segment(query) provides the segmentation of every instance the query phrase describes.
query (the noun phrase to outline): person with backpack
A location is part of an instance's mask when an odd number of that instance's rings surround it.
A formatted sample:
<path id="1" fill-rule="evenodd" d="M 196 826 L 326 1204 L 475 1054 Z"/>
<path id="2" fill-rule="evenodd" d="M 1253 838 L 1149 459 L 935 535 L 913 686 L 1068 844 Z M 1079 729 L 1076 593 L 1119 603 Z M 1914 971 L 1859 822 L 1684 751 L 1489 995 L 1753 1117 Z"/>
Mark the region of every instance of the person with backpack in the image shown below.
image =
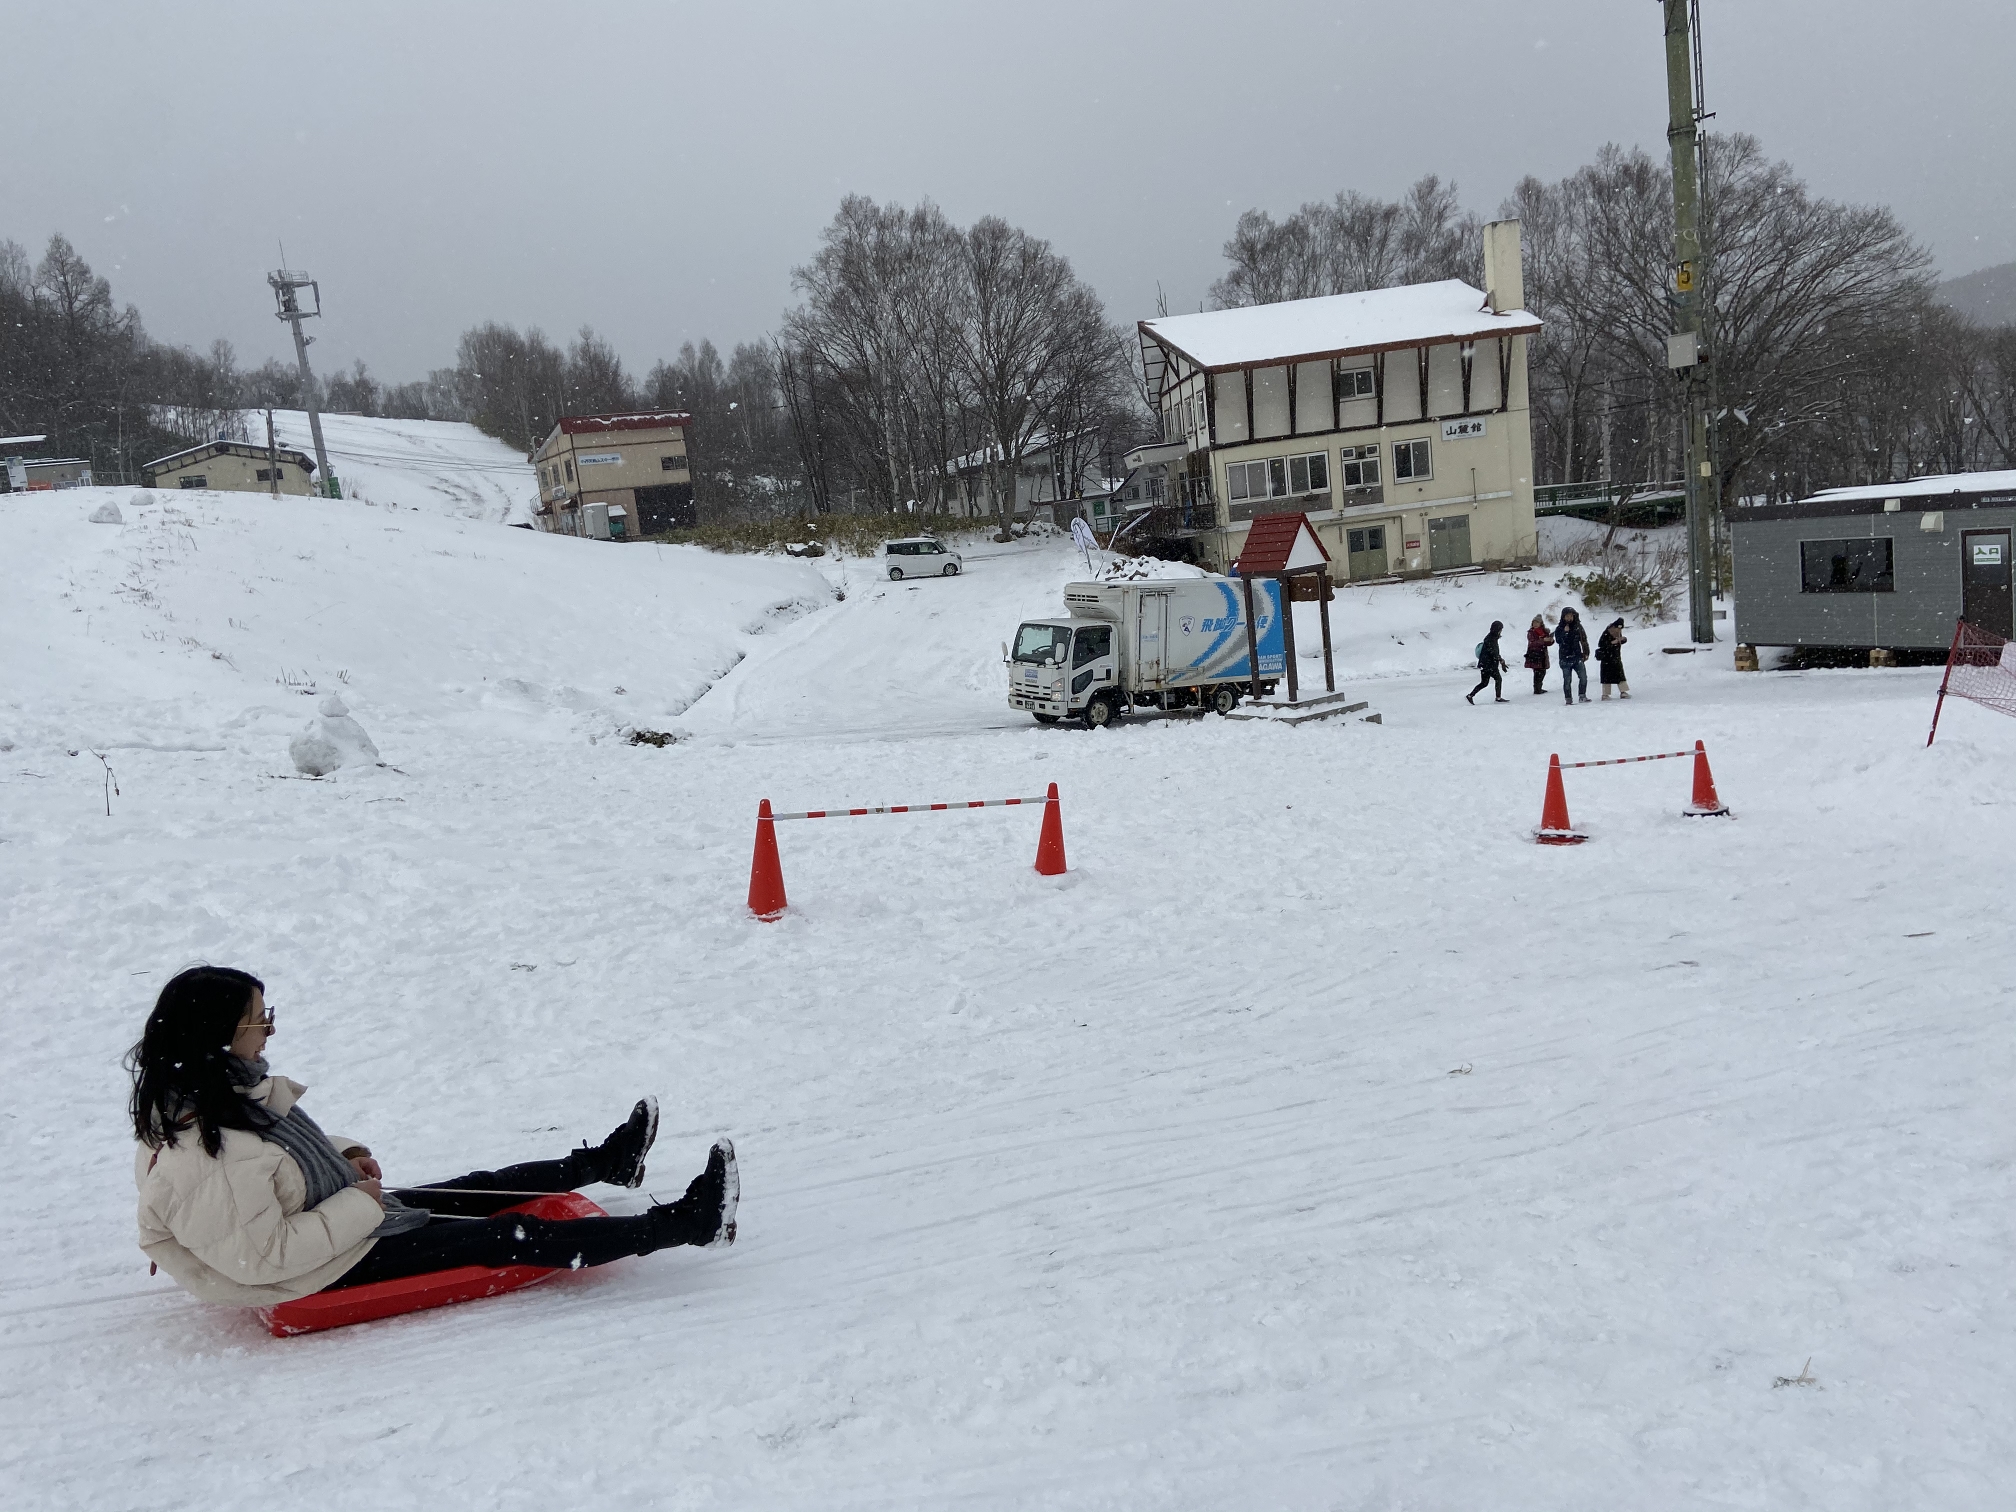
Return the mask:
<path id="1" fill-rule="evenodd" d="M 1624 620 L 1620 617 L 1611 623 L 1599 637 L 1595 654 L 1599 663 L 1602 688 L 1601 699 L 1606 701 L 1610 700 L 1613 684 L 1618 690 L 1620 698 L 1627 699 L 1631 697 L 1621 658 L 1621 649 L 1627 638 L 1624 633 Z"/>
<path id="2" fill-rule="evenodd" d="M 1504 628 L 1502 621 L 1493 621 L 1485 639 L 1476 646 L 1477 664 L 1481 680 L 1466 697 L 1466 702 L 1474 702 L 1475 695 L 1489 685 L 1495 685 L 1495 703 L 1509 702 L 1502 695 L 1502 674 L 1507 665 L 1500 651 L 1500 637 Z"/>
<path id="3" fill-rule="evenodd" d="M 1544 692 L 1544 679 L 1550 664 L 1550 646 L 1552 637 L 1545 625 L 1543 615 L 1535 614 L 1527 633 L 1527 646 L 1524 663 L 1533 673 L 1533 694 L 1538 695 Z"/>
<path id="4" fill-rule="evenodd" d="M 1554 640 L 1559 654 L 1564 700 L 1571 705 L 1576 702 L 1576 685 L 1579 681 L 1581 703 L 1588 703 L 1586 663 L 1590 650 L 1588 638 L 1577 611 L 1572 608 L 1564 608 L 1554 633 Z"/>

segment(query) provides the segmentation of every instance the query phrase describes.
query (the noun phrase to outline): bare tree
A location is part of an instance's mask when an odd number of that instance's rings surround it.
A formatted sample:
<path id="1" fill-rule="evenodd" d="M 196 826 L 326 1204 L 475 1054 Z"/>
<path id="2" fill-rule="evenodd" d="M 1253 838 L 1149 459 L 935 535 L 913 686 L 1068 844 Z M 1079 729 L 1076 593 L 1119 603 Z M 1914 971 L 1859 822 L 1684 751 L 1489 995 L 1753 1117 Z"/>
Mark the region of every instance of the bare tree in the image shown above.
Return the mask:
<path id="1" fill-rule="evenodd" d="M 1000 523 L 1000 539 L 1008 539 L 1020 467 L 1040 435 L 1060 436 L 1073 419 L 1083 419 L 1095 394 L 1102 400 L 1117 387 L 1117 346 L 1097 297 L 1046 242 L 991 216 L 978 222 L 966 235 L 967 305 L 959 333 L 963 374 L 986 441 L 985 458 Z"/>
<path id="2" fill-rule="evenodd" d="M 1223 251 L 1231 267 L 1211 288 L 1212 299 L 1221 309 L 1453 278 L 1480 279 L 1481 251 L 1477 219 L 1459 208 L 1456 185 L 1429 174 L 1415 183 L 1400 201 L 1383 201 L 1351 191 L 1340 192 L 1331 202 L 1308 202 L 1281 224 L 1259 209 L 1244 212 Z"/>

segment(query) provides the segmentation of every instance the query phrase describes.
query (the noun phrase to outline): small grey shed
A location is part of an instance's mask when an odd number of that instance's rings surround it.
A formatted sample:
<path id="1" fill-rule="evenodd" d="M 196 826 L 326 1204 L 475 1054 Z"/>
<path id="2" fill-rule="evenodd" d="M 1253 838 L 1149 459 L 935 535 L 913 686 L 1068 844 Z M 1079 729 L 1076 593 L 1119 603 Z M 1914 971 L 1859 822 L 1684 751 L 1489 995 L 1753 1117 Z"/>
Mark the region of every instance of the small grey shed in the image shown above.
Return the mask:
<path id="1" fill-rule="evenodd" d="M 1951 642 L 1959 618 L 2006 638 L 2012 636 L 2012 533 L 2016 533 L 2016 470 L 1915 478 L 1903 483 L 1826 490 L 1793 502 L 1743 506 L 1730 513 L 1738 634 L 1752 646 L 1944 650 Z"/>

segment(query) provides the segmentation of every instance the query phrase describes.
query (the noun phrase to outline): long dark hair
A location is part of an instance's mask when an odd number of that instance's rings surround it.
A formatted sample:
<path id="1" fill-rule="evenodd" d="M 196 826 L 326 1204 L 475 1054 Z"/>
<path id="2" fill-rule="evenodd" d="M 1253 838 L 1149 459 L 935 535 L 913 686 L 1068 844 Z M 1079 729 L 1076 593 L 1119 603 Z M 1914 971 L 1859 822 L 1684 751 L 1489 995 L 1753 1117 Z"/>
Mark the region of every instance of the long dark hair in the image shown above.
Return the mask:
<path id="1" fill-rule="evenodd" d="M 158 1150 L 192 1119 L 199 1125 L 203 1149 L 213 1157 L 219 1153 L 223 1128 L 255 1129 L 251 1110 L 230 1077 L 230 1046 L 256 990 L 263 991 L 263 982 L 245 971 L 225 967 L 201 966 L 182 971 L 162 989 L 141 1036 L 125 1060 L 134 1081 L 130 1109 L 137 1140 Z"/>

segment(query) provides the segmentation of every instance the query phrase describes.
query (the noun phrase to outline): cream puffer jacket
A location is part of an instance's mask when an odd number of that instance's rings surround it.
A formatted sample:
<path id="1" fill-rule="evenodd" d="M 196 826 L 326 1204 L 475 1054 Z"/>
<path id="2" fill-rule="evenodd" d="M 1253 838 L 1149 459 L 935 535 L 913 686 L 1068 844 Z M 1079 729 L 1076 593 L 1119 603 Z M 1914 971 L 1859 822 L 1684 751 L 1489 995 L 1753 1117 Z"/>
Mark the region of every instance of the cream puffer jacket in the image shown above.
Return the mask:
<path id="1" fill-rule="evenodd" d="M 135 1158 L 140 1248 L 183 1288 L 204 1301 L 243 1306 L 267 1306 L 305 1296 L 330 1285 L 358 1263 L 376 1242 L 370 1236 L 384 1216 L 379 1203 L 359 1187 L 346 1188 L 305 1212 L 306 1184 L 301 1168 L 281 1146 L 246 1130 L 224 1129 L 216 1158 L 204 1152 L 199 1131 L 192 1125 L 158 1151 L 141 1144 Z M 245 1095 L 283 1117 L 307 1088 L 281 1076 L 270 1076 L 245 1091 Z M 331 1139 L 340 1151 L 354 1142 Z"/>

